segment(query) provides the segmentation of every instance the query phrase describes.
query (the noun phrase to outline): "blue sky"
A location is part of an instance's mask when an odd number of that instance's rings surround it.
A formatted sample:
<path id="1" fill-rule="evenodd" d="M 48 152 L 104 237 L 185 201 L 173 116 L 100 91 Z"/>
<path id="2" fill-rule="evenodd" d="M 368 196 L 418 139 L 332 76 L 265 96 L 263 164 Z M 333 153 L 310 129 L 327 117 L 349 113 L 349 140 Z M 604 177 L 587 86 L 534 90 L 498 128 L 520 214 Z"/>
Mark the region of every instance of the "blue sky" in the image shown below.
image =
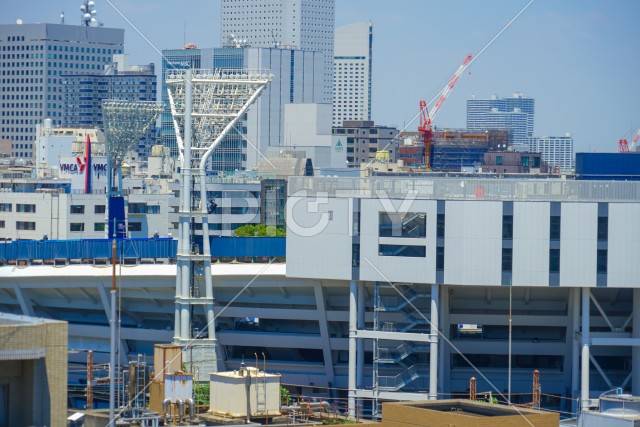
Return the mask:
<path id="1" fill-rule="evenodd" d="M 636 21 L 640 15 L 640 0 L 536 0 L 472 65 L 461 79 L 435 120 L 435 125 L 441 127 L 464 127 L 466 123 L 466 101 L 469 96 L 488 97 L 494 94 L 506 97 L 518 91 L 536 99 L 535 134 L 554 136 L 572 132 L 577 151 L 616 152 L 618 138 L 630 139 L 640 126 L 640 38 Z M 528 1 L 519 0 L 336 0 L 336 25 L 372 20 L 374 27 L 373 119 L 379 124 L 403 126 L 417 114 L 419 99 L 431 99 L 445 84 L 468 53 L 477 53 Z M 108 26 L 126 29 L 125 49 L 135 63 L 160 63 L 160 56 L 114 8 L 118 9 L 159 49 L 183 46 L 186 22 L 186 40 L 207 48 L 219 45 L 220 4 L 215 0 L 95 0 L 99 19 Z M 17 17 L 26 22 L 59 22 L 60 11 L 65 11 L 67 23 L 78 24 L 80 0 L 32 1 L 0 0 L 0 23 L 13 23 Z M 416 122 L 407 129 L 415 130 Z"/>

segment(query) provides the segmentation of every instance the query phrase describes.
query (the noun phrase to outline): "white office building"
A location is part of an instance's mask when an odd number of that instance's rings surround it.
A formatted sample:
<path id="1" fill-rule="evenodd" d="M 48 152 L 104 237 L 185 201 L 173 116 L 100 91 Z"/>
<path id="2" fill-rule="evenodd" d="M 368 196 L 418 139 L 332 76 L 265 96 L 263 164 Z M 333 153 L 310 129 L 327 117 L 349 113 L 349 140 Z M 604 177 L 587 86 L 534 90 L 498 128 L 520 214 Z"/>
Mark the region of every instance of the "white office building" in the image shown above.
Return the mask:
<path id="1" fill-rule="evenodd" d="M 323 98 L 320 102 L 330 103 L 333 97 L 332 92 L 335 8 L 335 0 L 271 0 L 267 2 L 262 0 L 221 0 L 221 40 L 234 39 L 241 45 L 256 47 L 281 47 L 298 49 L 306 51 L 318 51 L 324 53 L 324 67 Z"/>
<path id="2" fill-rule="evenodd" d="M 346 25 L 336 29 L 335 38 L 333 124 L 334 128 L 342 126 L 344 121 L 371 121 L 372 56 L 373 28 L 371 21 Z"/>
<path id="3" fill-rule="evenodd" d="M 100 73 L 106 64 L 112 62 L 112 54 L 123 54 L 124 29 L 41 23 L 25 24 L 0 25 L 0 139 L 12 140 L 12 156 L 32 159 L 34 152 L 32 145 L 36 137 L 36 125 L 41 123 L 45 118 L 51 118 L 54 126 L 62 124 L 64 109 L 63 74 Z"/>
<path id="4" fill-rule="evenodd" d="M 570 172 L 575 169 L 574 156 L 574 145 L 571 133 L 568 133 L 564 136 L 552 136 L 534 137 L 530 139 L 529 148 L 531 152 L 541 153 L 543 160 L 549 164 L 554 169 L 558 169 L 563 172 Z"/>

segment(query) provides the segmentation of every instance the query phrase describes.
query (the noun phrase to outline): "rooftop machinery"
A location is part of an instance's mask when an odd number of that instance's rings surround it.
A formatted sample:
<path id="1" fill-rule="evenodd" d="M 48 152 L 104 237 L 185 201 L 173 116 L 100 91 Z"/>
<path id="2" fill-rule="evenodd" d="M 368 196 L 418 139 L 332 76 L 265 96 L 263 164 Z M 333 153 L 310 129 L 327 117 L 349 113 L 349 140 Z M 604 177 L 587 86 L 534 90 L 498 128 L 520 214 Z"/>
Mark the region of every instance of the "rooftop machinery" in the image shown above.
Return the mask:
<path id="1" fill-rule="evenodd" d="M 446 85 L 440 92 L 436 102 L 431 110 L 430 115 L 427 106 L 427 102 L 423 100 L 420 101 L 420 119 L 418 129 L 425 148 L 425 165 L 427 170 L 431 170 L 431 147 L 433 139 L 432 121 L 435 117 L 458 81 L 460 77 L 470 63 L 473 55 L 470 52 L 467 56 Z"/>

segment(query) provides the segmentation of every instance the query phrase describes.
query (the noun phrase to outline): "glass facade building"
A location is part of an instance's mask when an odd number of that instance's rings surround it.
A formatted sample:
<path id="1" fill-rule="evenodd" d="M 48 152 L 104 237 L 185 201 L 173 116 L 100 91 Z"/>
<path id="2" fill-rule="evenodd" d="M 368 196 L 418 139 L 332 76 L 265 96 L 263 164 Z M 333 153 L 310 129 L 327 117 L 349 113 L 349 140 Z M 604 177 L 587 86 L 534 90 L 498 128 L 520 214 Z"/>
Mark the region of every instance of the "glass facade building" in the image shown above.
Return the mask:
<path id="1" fill-rule="evenodd" d="M 502 130 L 508 130 L 510 133 L 510 141 L 517 150 L 525 150 L 528 148 L 529 140 L 534 135 L 534 126 L 535 102 L 533 98 L 527 98 L 521 93 L 514 93 L 512 97 L 506 98 L 500 98 L 495 95 L 488 99 L 477 99 L 473 97 L 467 100 L 467 129 L 471 131 L 482 131 L 491 129 Z"/>
<path id="2" fill-rule="evenodd" d="M 221 40 L 229 46 L 236 44 L 261 48 L 273 48 L 296 49 L 323 53 L 323 71 L 321 75 L 323 91 L 323 96 L 316 102 L 331 103 L 333 98 L 333 73 L 335 10 L 335 0 L 271 0 L 267 2 L 263 0 L 221 0 Z"/>
<path id="3" fill-rule="evenodd" d="M 63 112 L 62 121 L 63 125 L 90 127 L 97 126 L 104 131 L 102 116 L 101 102 L 105 99 L 128 101 L 156 101 L 157 80 L 154 64 L 129 68 L 125 71 L 114 70 L 115 64 L 105 73 L 62 74 L 63 94 Z M 146 160 L 150 154 L 151 147 L 156 141 L 156 131 L 154 125 L 147 132 L 137 143 L 134 149 L 137 153 L 139 160 Z"/>
<path id="4" fill-rule="evenodd" d="M 220 48 L 180 49 L 165 50 L 163 64 L 163 89 L 162 96 L 165 103 L 165 110 L 162 116 L 162 135 L 163 145 L 169 147 L 173 156 L 178 154 L 174 130 L 168 103 L 165 80 L 171 69 L 180 68 L 209 69 L 244 68 L 269 72 L 275 76 L 266 87 L 254 105 L 250 107 L 245 117 L 241 120 L 213 153 L 209 167 L 210 171 L 232 171 L 253 168 L 266 153 L 269 147 L 277 147 L 285 145 L 285 137 L 282 131 L 284 124 L 283 110 L 285 104 L 306 103 L 317 103 L 322 101 L 323 93 L 323 83 L 324 57 L 321 52 L 274 48 L 257 48 L 249 47 L 241 48 L 224 47 Z"/>
<path id="5" fill-rule="evenodd" d="M 54 126 L 62 124 L 64 112 L 63 91 L 63 75 L 74 73 L 100 73 L 108 62 L 112 62 L 112 54 L 123 54 L 124 29 L 40 23 L 38 24 L 24 24 L 0 25 L 0 139 L 8 139 L 12 141 L 12 155 L 21 158 L 33 158 L 34 153 L 33 146 L 36 136 L 36 126 L 46 118 L 51 118 Z"/>

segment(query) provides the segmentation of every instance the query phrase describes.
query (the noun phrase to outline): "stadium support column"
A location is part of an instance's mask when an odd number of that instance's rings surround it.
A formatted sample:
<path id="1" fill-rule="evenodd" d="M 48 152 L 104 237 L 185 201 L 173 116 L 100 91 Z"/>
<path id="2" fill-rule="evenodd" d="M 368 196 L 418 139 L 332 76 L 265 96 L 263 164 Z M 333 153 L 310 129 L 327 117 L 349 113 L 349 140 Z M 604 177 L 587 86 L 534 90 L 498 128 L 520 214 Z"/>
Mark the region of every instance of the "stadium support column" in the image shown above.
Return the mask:
<path id="1" fill-rule="evenodd" d="M 588 288 L 584 287 L 582 290 L 582 343 L 581 376 L 581 410 L 585 411 L 589 409 L 589 366 L 590 362 L 589 349 L 590 333 L 589 335 L 590 321 L 590 292 Z"/>
<path id="2" fill-rule="evenodd" d="M 640 395 L 640 347 L 634 346 L 632 349 L 632 394 L 636 396 Z M 640 289 L 633 289 L 633 297 L 632 338 L 640 338 Z"/>
<path id="3" fill-rule="evenodd" d="M 180 224 L 180 237 L 179 242 L 181 251 L 178 255 L 178 261 L 180 280 L 181 290 L 181 327 L 180 338 L 184 343 L 188 341 L 190 337 L 190 309 L 189 305 L 191 276 L 191 243 L 190 232 L 191 210 L 191 154 L 192 120 L 192 75 L 191 70 L 187 70 L 185 77 L 185 102 L 184 125 L 184 150 L 182 168 L 182 178 Z"/>
<path id="4" fill-rule="evenodd" d="M 429 376 L 429 400 L 437 400 L 438 372 L 438 340 L 439 318 L 439 286 L 435 284 L 431 284 L 431 296 L 430 321 L 431 325 L 430 350 L 430 360 L 429 367 L 430 371 Z"/>
<path id="5" fill-rule="evenodd" d="M 205 165 L 202 164 L 199 171 L 201 190 L 200 201 L 201 199 L 203 246 L 203 266 L 205 282 L 206 310 L 208 338 L 216 349 L 213 353 L 212 357 L 214 357 L 213 366 L 217 369 L 217 352 L 215 328 L 214 303 L 212 277 L 210 238 L 209 234 L 207 198 L 206 183 Z"/>
<path id="6" fill-rule="evenodd" d="M 571 338 L 572 344 L 572 363 L 571 368 L 572 372 L 571 395 L 572 406 L 571 411 L 575 413 L 577 409 L 576 406 L 576 399 L 580 390 L 580 386 L 579 382 L 580 378 L 579 366 L 580 358 L 580 344 L 577 333 L 580 329 L 580 298 L 581 288 L 571 288 L 571 300 L 572 326 L 572 334 Z"/>
<path id="7" fill-rule="evenodd" d="M 357 330 L 357 293 L 357 281 L 351 279 L 349 291 L 350 292 L 349 303 L 349 359 L 348 382 L 348 416 L 351 418 L 355 418 L 356 413 L 355 402 L 356 378 L 356 364 L 357 356 L 356 352 L 357 348 L 356 340 Z"/>
<path id="8" fill-rule="evenodd" d="M 356 387 L 360 389 L 364 388 L 364 338 L 358 338 L 357 343 L 357 359 L 356 382 Z M 359 282 L 357 290 L 357 330 L 364 330 L 365 320 L 365 303 L 364 282 Z"/>

